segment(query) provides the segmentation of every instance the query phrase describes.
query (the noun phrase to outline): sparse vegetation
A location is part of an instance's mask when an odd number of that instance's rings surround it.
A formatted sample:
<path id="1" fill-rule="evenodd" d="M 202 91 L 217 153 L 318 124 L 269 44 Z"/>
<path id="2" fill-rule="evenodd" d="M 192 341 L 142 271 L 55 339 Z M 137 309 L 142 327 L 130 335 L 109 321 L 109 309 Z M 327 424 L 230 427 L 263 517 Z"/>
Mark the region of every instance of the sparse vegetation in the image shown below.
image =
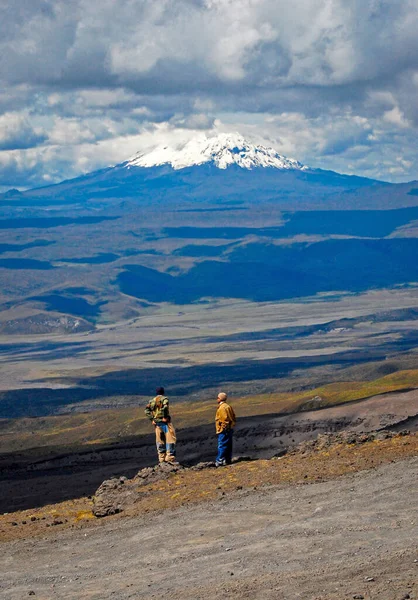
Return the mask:
<path id="1" fill-rule="evenodd" d="M 256 490 L 261 486 L 282 484 L 290 485 L 331 479 L 398 460 L 418 455 L 418 434 L 407 436 L 399 436 L 377 441 L 369 441 L 356 446 L 345 443 L 339 443 L 307 452 L 303 451 L 290 454 L 281 459 L 261 460 L 239 463 L 225 469 L 204 469 L 200 471 L 185 471 L 171 476 L 165 480 L 144 485 L 140 500 L 131 509 L 111 518 L 115 519 L 196 504 L 216 499 L 226 494 L 229 496 L 242 490 Z M 55 524 L 60 530 L 70 527 L 87 528 L 105 523 L 94 519 L 91 498 L 80 498 L 56 504 L 8 514 L 0 515 L 0 541 L 43 535 L 52 530 L 45 528 Z"/>
<path id="2" fill-rule="evenodd" d="M 133 437 L 150 433 L 150 427 L 141 406 L 136 408 L 126 408 L 30 419 L 26 418 L 0 421 L 0 452 L 4 454 L 17 451 L 47 447 L 56 452 L 88 446 L 122 442 Z M 234 408 L 240 416 L 247 416 L 305 411 L 363 399 L 379 394 L 418 388 L 418 369 L 410 369 L 393 373 L 371 381 L 346 381 L 335 383 L 296 393 L 275 393 L 255 395 L 233 399 Z M 214 417 L 214 400 L 195 403 L 186 402 L 172 404 L 172 410 L 177 428 L 182 428 L 211 423 Z"/>

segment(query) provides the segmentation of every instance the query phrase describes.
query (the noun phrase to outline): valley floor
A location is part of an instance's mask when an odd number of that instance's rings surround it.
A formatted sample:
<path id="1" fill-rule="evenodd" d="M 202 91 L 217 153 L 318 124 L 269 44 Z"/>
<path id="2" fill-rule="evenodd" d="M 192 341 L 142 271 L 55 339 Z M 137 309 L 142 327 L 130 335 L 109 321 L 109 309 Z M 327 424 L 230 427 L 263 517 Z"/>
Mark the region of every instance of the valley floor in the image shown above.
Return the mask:
<path id="1" fill-rule="evenodd" d="M 417 597 L 418 548 L 417 505 L 418 456 L 407 456 L 416 450 L 416 436 L 378 442 L 368 442 L 358 449 L 339 447 L 320 455 L 324 467 L 335 459 L 345 465 L 345 475 L 325 481 L 294 483 L 259 487 L 223 486 L 222 482 L 243 472 L 253 473 L 255 478 L 274 463 L 280 471 L 290 461 L 288 466 L 311 462 L 310 457 L 302 454 L 280 460 L 241 463 L 221 470 L 195 473 L 189 476 L 219 479 L 218 495 L 215 500 L 163 511 L 152 509 L 124 517 L 118 516 L 94 522 L 101 526 L 44 530 L 44 536 L 11 541 L 2 544 L 0 563 L 0 593 L 5 600 L 19 600 L 34 591 L 35 598 L 71 600 L 78 598 L 100 600 L 113 599 L 145 599 L 169 597 L 173 600 L 229 598 L 254 599 L 348 600 L 354 598 L 389 600 Z M 365 468 L 368 455 L 370 470 L 346 474 L 350 468 Z M 386 461 L 379 465 L 379 455 Z"/>

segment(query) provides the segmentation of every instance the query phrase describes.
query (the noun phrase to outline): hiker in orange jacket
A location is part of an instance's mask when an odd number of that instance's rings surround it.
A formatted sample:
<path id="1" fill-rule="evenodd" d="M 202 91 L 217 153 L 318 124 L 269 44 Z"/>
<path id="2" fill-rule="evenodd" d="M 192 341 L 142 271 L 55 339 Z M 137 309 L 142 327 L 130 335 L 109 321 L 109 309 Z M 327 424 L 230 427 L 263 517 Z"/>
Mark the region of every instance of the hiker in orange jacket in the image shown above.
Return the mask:
<path id="1" fill-rule="evenodd" d="M 217 439 L 218 443 L 218 452 L 215 465 L 218 467 L 231 464 L 232 457 L 233 435 L 233 429 L 236 423 L 236 417 L 233 408 L 226 402 L 227 398 L 227 394 L 223 392 L 219 393 L 217 398 L 218 406 L 215 419 Z"/>

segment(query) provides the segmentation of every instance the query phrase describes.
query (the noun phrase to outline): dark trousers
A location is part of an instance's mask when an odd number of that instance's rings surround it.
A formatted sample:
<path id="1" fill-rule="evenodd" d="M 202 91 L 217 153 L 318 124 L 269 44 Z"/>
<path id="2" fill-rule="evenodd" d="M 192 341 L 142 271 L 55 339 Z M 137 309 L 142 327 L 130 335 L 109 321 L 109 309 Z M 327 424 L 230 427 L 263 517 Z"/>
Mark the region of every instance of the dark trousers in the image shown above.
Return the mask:
<path id="1" fill-rule="evenodd" d="M 229 429 L 217 434 L 218 442 L 218 452 L 216 460 L 216 463 L 220 465 L 231 464 L 232 457 L 233 437 L 233 430 Z"/>

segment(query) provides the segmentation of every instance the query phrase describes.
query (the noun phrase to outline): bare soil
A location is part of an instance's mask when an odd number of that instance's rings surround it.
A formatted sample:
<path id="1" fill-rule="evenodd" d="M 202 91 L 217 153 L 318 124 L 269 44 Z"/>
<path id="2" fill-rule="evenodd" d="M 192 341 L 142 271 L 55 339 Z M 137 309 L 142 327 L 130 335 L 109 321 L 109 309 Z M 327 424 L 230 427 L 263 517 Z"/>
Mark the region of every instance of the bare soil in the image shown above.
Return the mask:
<path id="1" fill-rule="evenodd" d="M 278 459 L 241 463 L 222 469 L 191 472 L 151 485 L 138 506 L 127 516 L 118 515 L 103 520 L 71 520 L 68 506 L 67 523 L 41 530 L 42 520 L 33 522 L 35 537 L 30 534 L 31 526 L 11 526 L 15 532 L 26 532 L 26 539 L 13 539 L 2 544 L 0 561 L 1 597 L 7 600 L 19 600 L 31 594 L 43 599 L 148 599 L 168 596 L 174 600 L 193 600 L 218 598 L 347 600 L 354 598 L 389 600 L 417 597 L 418 544 L 417 507 L 418 446 L 416 435 L 365 443 L 359 446 L 339 445 L 313 452 L 300 452 Z M 1 517 L 4 534 L 6 521 L 23 517 L 17 513 Z M 54 509 L 64 515 L 65 505 Z"/>

